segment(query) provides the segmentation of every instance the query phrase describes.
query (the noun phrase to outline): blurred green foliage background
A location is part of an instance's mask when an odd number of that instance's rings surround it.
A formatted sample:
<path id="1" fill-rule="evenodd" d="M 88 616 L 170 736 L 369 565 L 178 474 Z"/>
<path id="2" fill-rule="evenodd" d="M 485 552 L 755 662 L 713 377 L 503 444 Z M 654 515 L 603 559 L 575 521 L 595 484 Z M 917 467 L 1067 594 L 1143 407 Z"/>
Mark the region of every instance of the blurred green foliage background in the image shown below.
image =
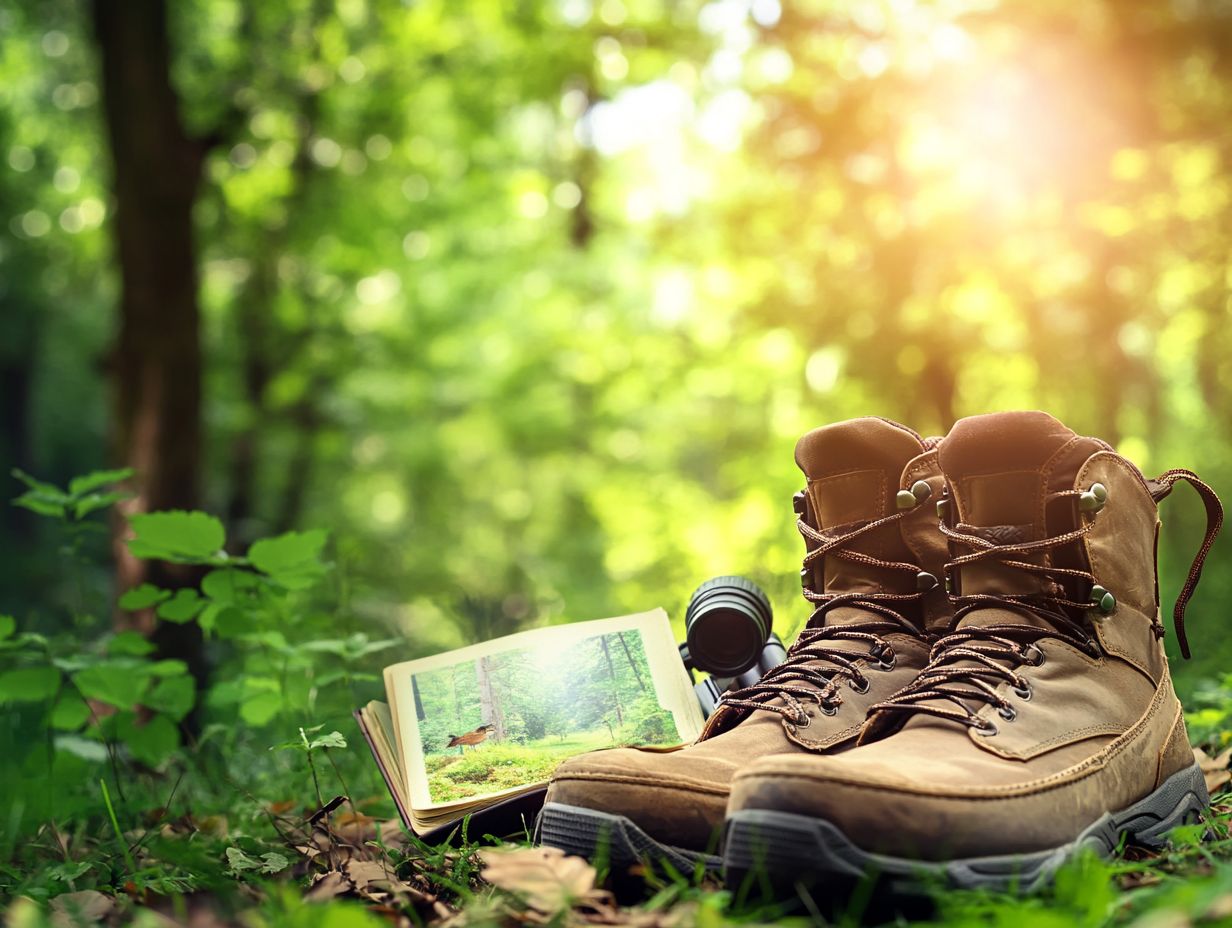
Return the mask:
<path id="1" fill-rule="evenodd" d="M 1216 1 L 808 0 L 406 0 L 184 0 L 169 8 L 170 74 L 184 132 L 208 141 L 192 206 L 203 360 L 200 506 L 224 518 L 235 544 L 300 526 L 329 529 L 352 626 L 405 636 L 407 657 L 533 625 L 665 606 L 678 621 L 691 587 L 716 572 L 745 572 L 772 589 L 782 630 L 799 626 L 792 444 L 808 428 L 852 415 L 885 414 L 937 435 L 961 415 L 1014 407 L 1045 407 L 1079 431 L 1108 438 L 1149 472 L 1192 466 L 1219 490 L 1232 487 L 1232 303 L 1232 5 Z M 88 5 L 70 0 L 0 0 L 0 460 L 54 481 L 117 461 L 114 389 L 121 282 L 99 48 Z M 37 618 L 69 597 L 54 536 L 15 509 L 0 516 L 4 609 Z M 1221 624 L 1232 603 L 1227 542 L 1219 544 L 1189 619 L 1198 658 L 1184 671 L 1183 690 L 1232 659 Z M 1201 537 L 1201 506 L 1187 498 L 1165 504 L 1164 599 L 1169 602 Z M 151 181 L 175 164 L 152 160 Z"/>

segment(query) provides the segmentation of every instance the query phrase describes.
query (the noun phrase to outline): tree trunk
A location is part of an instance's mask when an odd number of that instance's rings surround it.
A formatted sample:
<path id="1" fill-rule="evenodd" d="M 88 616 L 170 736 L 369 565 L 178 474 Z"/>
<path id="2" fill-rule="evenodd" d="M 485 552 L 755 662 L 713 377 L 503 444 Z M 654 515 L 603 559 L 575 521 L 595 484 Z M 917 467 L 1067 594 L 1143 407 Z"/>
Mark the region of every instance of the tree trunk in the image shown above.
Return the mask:
<path id="1" fill-rule="evenodd" d="M 201 435 L 201 353 L 199 331 L 198 285 L 192 214 L 199 187 L 205 144 L 188 137 L 181 122 L 177 96 L 171 82 L 167 10 L 164 0 L 93 0 L 93 19 L 100 56 L 103 107 L 113 163 L 116 211 L 112 226 L 121 279 L 119 336 L 111 359 L 115 402 L 114 425 L 115 459 L 135 469 L 136 496 L 123 507 L 123 513 L 195 508 L 199 502 Z M 137 625 L 153 637 L 163 655 L 184 660 L 200 682 L 206 674 L 199 627 L 194 623 L 179 625 L 157 622 L 152 613 L 139 617 Z M 125 527 L 118 520 L 113 538 L 119 585 L 123 590 L 146 580 L 167 588 L 193 582 L 194 572 L 174 565 L 148 564 L 133 559 L 124 544 Z"/>
<path id="2" fill-rule="evenodd" d="M 625 637 L 624 632 L 619 632 L 617 635 L 621 644 L 631 669 L 637 681 L 639 688 L 643 693 L 647 693 L 647 688 L 638 666 L 632 654 Z"/>
<path id="3" fill-rule="evenodd" d="M 500 740 L 505 738 L 505 721 L 499 697 L 494 688 L 491 674 L 492 668 L 488 657 L 481 657 L 476 662 L 476 673 L 480 695 L 481 717 L 483 723 L 494 725 L 493 737 Z"/>
<path id="4" fill-rule="evenodd" d="M 612 686 L 612 693 L 618 726 L 623 726 L 624 722 L 623 711 L 620 698 L 618 683 L 606 635 L 602 635 L 599 639 L 602 650 L 607 666 Z"/>

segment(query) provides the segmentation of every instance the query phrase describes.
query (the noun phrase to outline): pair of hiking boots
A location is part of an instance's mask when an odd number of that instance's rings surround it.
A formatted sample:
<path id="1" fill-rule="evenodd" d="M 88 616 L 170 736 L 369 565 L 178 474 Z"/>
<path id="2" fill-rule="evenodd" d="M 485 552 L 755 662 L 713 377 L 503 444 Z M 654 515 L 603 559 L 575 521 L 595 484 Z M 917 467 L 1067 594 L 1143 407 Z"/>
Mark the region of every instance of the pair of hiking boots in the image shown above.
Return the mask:
<path id="1" fill-rule="evenodd" d="M 1169 829 L 1200 814 L 1210 800 L 1191 749 L 1164 653 L 1156 564 L 1159 503 L 1181 479 L 1195 487 L 1206 506 L 1208 530 L 1174 608 L 1179 649 L 1189 657 L 1182 616 L 1223 518 L 1216 494 L 1189 471 L 1172 470 L 1152 481 L 1102 440 L 1080 436 L 1043 412 L 1010 412 L 964 418 L 942 439 L 926 439 L 889 419 L 865 418 L 823 427 L 802 437 L 795 452 L 808 486 L 795 500 L 804 542 L 803 594 L 817 607 L 783 663 L 751 687 L 726 695 L 695 743 L 675 752 L 621 748 L 585 754 L 561 765 L 550 784 L 539 827 L 542 843 L 587 856 L 602 852 L 615 868 L 654 856 L 688 869 L 701 857 L 734 877 L 766 870 L 778 879 L 934 874 L 957 886 L 1027 886 L 1041 882 L 1079 846 L 1111 854 L 1123 837 L 1158 846 Z"/>

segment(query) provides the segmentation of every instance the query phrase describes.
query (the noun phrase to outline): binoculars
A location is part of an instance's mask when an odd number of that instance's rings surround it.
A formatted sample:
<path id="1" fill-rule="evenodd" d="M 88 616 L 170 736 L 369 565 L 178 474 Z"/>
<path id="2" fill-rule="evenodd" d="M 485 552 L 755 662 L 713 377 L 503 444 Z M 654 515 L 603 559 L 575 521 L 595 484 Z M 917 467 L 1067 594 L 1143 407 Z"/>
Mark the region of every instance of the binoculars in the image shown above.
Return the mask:
<path id="1" fill-rule="evenodd" d="M 786 650 L 782 641 L 772 630 L 772 607 L 766 594 L 753 582 L 741 576 L 721 576 L 708 580 L 696 589 L 689 600 L 685 617 L 686 641 L 679 646 L 680 654 L 694 684 L 694 689 L 704 716 L 709 716 L 725 693 L 755 684 L 770 670 L 786 658 Z M 709 673 L 707 678 L 697 682 L 696 671 Z"/>

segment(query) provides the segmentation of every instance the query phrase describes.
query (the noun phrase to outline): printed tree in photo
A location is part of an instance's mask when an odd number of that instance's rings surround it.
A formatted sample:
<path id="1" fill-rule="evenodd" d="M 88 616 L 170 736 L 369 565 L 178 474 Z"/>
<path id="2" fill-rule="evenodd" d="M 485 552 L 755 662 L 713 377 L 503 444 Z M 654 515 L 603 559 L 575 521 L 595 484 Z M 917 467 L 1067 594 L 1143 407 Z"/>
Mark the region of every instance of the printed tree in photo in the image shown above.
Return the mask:
<path id="1" fill-rule="evenodd" d="M 618 632 L 616 636 L 619 640 L 626 658 L 637 682 L 639 688 L 642 693 L 648 693 L 646 684 L 644 680 L 637 662 L 630 648 L 624 632 Z"/>
<path id="2" fill-rule="evenodd" d="M 478 684 L 480 699 L 481 717 L 484 724 L 494 725 L 493 737 L 498 740 L 503 740 L 507 737 L 505 718 L 498 687 L 494 686 L 493 669 L 493 657 L 485 656 L 478 659 L 475 663 L 476 677 Z"/>
<path id="3" fill-rule="evenodd" d="M 617 725 L 623 727 L 624 723 L 624 714 L 621 702 L 620 688 L 612 658 L 608 640 L 609 636 L 605 635 L 599 637 L 598 641 L 603 655 L 611 685 L 611 694 Z"/>

